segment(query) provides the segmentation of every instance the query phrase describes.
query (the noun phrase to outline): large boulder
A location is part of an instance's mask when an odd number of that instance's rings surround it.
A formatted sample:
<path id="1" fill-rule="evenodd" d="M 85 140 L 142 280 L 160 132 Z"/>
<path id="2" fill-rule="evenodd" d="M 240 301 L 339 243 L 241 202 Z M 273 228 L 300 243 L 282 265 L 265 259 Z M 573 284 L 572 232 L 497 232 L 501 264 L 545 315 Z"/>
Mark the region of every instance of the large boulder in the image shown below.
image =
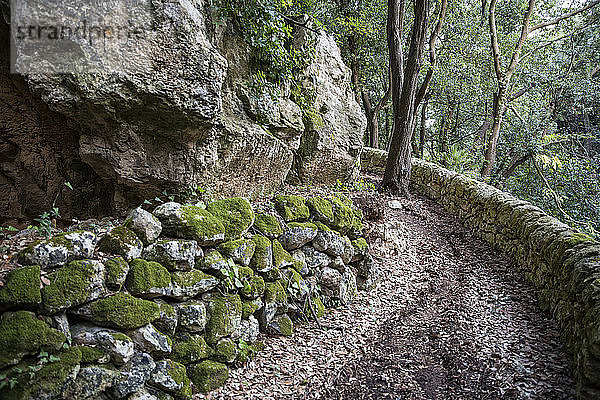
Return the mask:
<path id="1" fill-rule="evenodd" d="M 315 57 L 302 75 L 301 88 L 315 93 L 315 99 L 299 99 L 291 84 L 281 84 L 272 91 L 263 86 L 252 87 L 250 81 L 257 71 L 253 68 L 253 51 L 231 27 L 214 27 L 204 1 L 171 2 L 161 1 L 139 2 L 128 8 L 125 2 L 101 2 L 111 11 L 103 16 L 107 25 L 140 27 L 143 32 L 126 48 L 116 41 L 100 46 L 78 37 L 71 38 L 65 46 L 74 50 L 61 57 L 51 57 L 46 51 L 38 51 L 44 58 L 29 54 L 27 41 L 17 42 L 14 55 L 17 67 L 32 72 L 63 72 L 67 73 L 29 73 L 18 86 L 24 93 L 27 115 L 32 114 L 27 107 L 49 116 L 40 121 L 36 113 L 34 119 L 44 132 L 55 132 L 53 121 L 69 133 L 61 149 L 61 140 L 20 125 L 18 115 L 11 116 L 16 122 L 8 127 L 9 143 L 0 142 L 0 150 L 9 162 L 0 167 L 9 182 L 27 183 L 42 172 L 47 175 L 28 186 L 35 195 L 27 196 L 28 210 L 48 209 L 63 182 L 44 171 L 43 161 L 49 161 L 53 171 L 58 160 L 68 160 L 67 167 L 60 166 L 61 175 L 77 178 L 74 193 L 64 191 L 57 206 L 79 206 L 81 198 L 93 194 L 97 212 L 106 213 L 109 208 L 120 210 L 159 195 L 165 189 L 172 191 L 193 185 L 227 196 L 269 192 L 282 184 L 291 168 L 296 154 L 298 168 L 293 175 L 307 181 L 330 183 L 354 176 L 361 150 L 365 119 L 352 93 L 349 69 L 344 65 L 334 38 L 324 33 L 317 34 L 298 28 L 294 44 L 299 49 L 308 41 L 316 44 Z M 84 15 L 95 15 L 93 7 L 70 0 L 53 5 L 51 10 L 21 2 L 12 10 L 17 18 L 26 23 L 60 16 L 62 24 L 77 26 Z M 0 187 L 7 188 L 10 198 L 0 201 L 0 209 L 21 216 L 15 206 L 22 191 L 13 184 L 0 180 Z M 20 136 L 34 136 L 30 141 L 18 140 L 16 146 L 11 143 Z M 15 91 L 13 82 L 1 82 L 8 91 Z M 39 163 L 35 160 L 37 147 L 44 149 Z M 308 110 L 299 107 L 308 100 L 314 105 Z M 92 186 L 90 180 L 107 184 Z M 80 212 L 94 213 L 94 207 Z"/>

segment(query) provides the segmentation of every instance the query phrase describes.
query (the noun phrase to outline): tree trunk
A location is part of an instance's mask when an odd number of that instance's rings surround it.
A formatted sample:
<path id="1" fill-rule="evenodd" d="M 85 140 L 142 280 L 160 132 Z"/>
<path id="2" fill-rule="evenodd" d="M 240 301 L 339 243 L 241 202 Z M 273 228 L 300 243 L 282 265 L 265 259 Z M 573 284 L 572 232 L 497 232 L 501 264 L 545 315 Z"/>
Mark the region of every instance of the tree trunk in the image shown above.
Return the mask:
<path id="1" fill-rule="evenodd" d="M 411 33 L 411 40 L 405 70 L 403 66 L 403 59 L 401 41 L 401 28 L 403 0 L 388 0 L 388 43 L 390 58 L 391 82 L 394 122 L 389 153 L 381 188 L 392 193 L 408 196 L 411 170 L 411 139 L 416 125 L 416 97 L 418 89 L 418 80 L 425 44 L 430 0 L 414 0 L 414 21 Z"/>
<path id="2" fill-rule="evenodd" d="M 419 157 L 422 158 L 424 157 L 424 146 L 425 142 L 426 124 L 426 111 L 428 106 L 429 96 L 427 96 L 424 102 L 421 107 L 421 124 L 420 128 L 419 149 Z"/>

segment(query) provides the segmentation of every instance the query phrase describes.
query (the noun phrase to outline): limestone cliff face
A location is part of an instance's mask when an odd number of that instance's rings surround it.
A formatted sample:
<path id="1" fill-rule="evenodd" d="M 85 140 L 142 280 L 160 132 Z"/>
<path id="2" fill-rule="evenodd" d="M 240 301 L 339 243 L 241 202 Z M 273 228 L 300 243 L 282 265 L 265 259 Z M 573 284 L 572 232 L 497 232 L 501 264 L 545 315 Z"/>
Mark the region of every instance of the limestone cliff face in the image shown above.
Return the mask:
<path id="1" fill-rule="evenodd" d="M 32 140 L 16 141 L 9 138 L 35 136 L 35 147 L 50 146 L 56 139 L 56 129 L 68 137 L 65 148 L 56 145 L 50 152 L 60 158 L 64 152 L 86 173 L 87 186 L 103 186 L 104 190 L 95 190 L 93 197 L 113 210 L 123 209 L 146 198 L 151 198 L 165 189 L 176 190 L 189 185 L 197 185 L 225 195 L 243 195 L 272 190 L 284 182 L 294 164 L 294 177 L 304 182 L 331 183 L 338 179 L 344 180 L 354 175 L 360 154 L 365 120 L 352 94 L 348 68 L 344 65 L 334 40 L 323 33 L 316 36 L 316 56 L 304 74 L 304 85 L 311 85 L 316 92 L 315 108 L 324 122 L 317 127 L 305 123 L 300 107 L 292 101 L 291 88 L 281 87 L 277 96 L 247 85 L 252 72 L 249 66 L 250 51 L 239 37 L 225 27 L 215 31 L 204 1 L 190 0 L 149 0 L 140 18 L 152 20 L 154 28 L 133 56 L 141 68 L 125 69 L 114 59 L 98 57 L 106 73 L 68 75 L 29 75 L 24 79 L 39 104 L 28 104 L 32 111 L 43 109 L 51 115 L 50 127 L 36 130 L 17 124 L 5 127 L 0 157 L 0 184 L 10 196 L 0 199 L 1 216 L 19 217 L 37 214 L 51 203 L 63 179 L 69 181 L 72 167 L 53 161 L 46 161 L 48 179 L 56 182 L 52 185 L 37 184 L 38 196 L 34 199 L 20 183 L 25 175 L 35 174 L 28 165 L 16 172 L 14 165 L 22 162 L 22 155 L 31 151 Z M 4 71 L 3 92 L 11 92 L 18 76 L 10 76 Z M 94 55 L 97 50 L 78 42 L 81 52 Z M 72 214 L 86 214 L 85 210 L 68 210 Z M 5 50 L 5 65 L 9 55 Z"/>

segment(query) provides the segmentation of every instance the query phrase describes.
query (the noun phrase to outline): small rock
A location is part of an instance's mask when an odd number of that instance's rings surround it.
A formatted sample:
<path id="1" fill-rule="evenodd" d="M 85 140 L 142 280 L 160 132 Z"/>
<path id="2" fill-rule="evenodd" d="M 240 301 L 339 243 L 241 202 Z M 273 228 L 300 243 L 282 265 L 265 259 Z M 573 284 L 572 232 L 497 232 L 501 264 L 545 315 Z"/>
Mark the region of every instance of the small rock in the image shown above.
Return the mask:
<path id="1" fill-rule="evenodd" d="M 252 240 L 246 239 L 240 239 L 238 240 L 230 241 L 222 244 L 218 246 L 218 250 L 225 256 L 233 259 L 233 261 L 246 267 L 248 267 L 253 256 L 256 248 L 256 244 Z"/>
<path id="2" fill-rule="evenodd" d="M 190 398 L 192 393 L 190 383 L 185 366 L 176 362 L 169 360 L 156 362 L 156 367 L 150 378 L 150 384 L 166 392 L 172 393 L 182 398 Z"/>
<path id="3" fill-rule="evenodd" d="M 154 261 L 159 263 L 171 271 L 179 270 L 188 271 L 195 268 L 195 258 L 203 255 L 202 250 L 194 240 L 161 240 L 151 245 L 144 250 L 143 254 L 143 258 L 149 261 Z"/>
<path id="4" fill-rule="evenodd" d="M 68 382 L 65 387 L 61 397 L 65 399 L 82 400 L 93 399 L 97 398 L 107 390 L 115 385 L 119 377 L 119 373 L 103 367 L 95 366 L 88 366 L 80 369 L 75 379 Z"/>
<path id="5" fill-rule="evenodd" d="M 335 288 L 339 288 L 342 281 L 342 274 L 338 271 L 328 267 L 321 269 L 317 275 L 317 279 L 320 284 L 327 287 L 331 289 Z"/>
<path id="6" fill-rule="evenodd" d="M 210 291 L 220 284 L 219 280 L 213 276 L 198 270 L 194 270 L 190 271 L 179 271 L 171 273 L 171 289 L 168 296 L 181 301 L 185 301 L 197 296 L 198 295 Z"/>
<path id="7" fill-rule="evenodd" d="M 206 340 L 209 345 L 213 345 L 220 339 L 230 335 L 237 330 L 241 322 L 242 308 L 241 298 L 237 295 L 204 294 L 203 299 L 207 305 L 208 321 L 206 325 Z"/>
<path id="8" fill-rule="evenodd" d="M 163 226 L 164 232 L 178 238 L 195 240 L 202 246 L 210 246 L 221 242 L 225 240 L 225 228 L 222 222 L 206 210 L 200 207 L 188 205 L 182 206 L 180 203 L 170 202 L 161 205 L 155 209 L 153 213 L 160 221 Z"/>
<path id="9" fill-rule="evenodd" d="M 176 309 L 171 305 L 162 300 L 158 299 L 158 300 L 153 301 L 160 306 L 160 317 L 153 322 L 157 329 L 161 332 L 169 336 L 174 336 L 178 323 Z"/>
<path id="10" fill-rule="evenodd" d="M 128 332 L 128 336 L 137 344 L 142 351 L 153 355 L 154 356 L 164 356 L 172 352 L 172 348 L 171 341 L 168 337 L 157 330 L 151 323 L 142 327 Z"/>
<path id="11" fill-rule="evenodd" d="M 251 238 L 255 245 L 255 251 L 251 260 L 250 265 L 253 270 L 257 272 L 267 272 L 273 269 L 273 248 L 271 240 L 261 235 L 255 235 Z"/>
<path id="12" fill-rule="evenodd" d="M 168 270 L 158 263 L 141 259 L 135 259 L 130 264 L 130 270 L 126 280 L 126 286 L 128 291 L 135 296 L 149 299 L 162 296 L 168 296 L 171 291 L 171 276 Z"/>
<path id="13" fill-rule="evenodd" d="M 149 379 L 156 366 L 155 362 L 149 354 L 142 353 L 136 355 L 127 363 L 121 368 L 119 382 L 110 390 L 114 397 L 120 399 L 130 394 L 135 393 L 141 388 L 142 388 Z"/>
<path id="14" fill-rule="evenodd" d="M 392 209 L 402 209 L 403 207 L 401 202 L 397 200 L 392 200 L 388 202 L 388 207 Z"/>
<path id="15" fill-rule="evenodd" d="M 198 362 L 208 358 L 212 354 L 212 350 L 206 342 L 203 336 L 193 334 L 183 333 L 178 333 L 173 344 L 173 350 L 171 357 L 173 360 L 183 364 L 188 364 Z"/>
<path id="16" fill-rule="evenodd" d="M 106 271 L 106 287 L 112 290 L 120 291 L 125 282 L 130 268 L 128 263 L 120 256 L 108 259 L 105 263 Z"/>
<path id="17" fill-rule="evenodd" d="M 271 334 L 286 336 L 292 336 L 294 328 L 293 323 L 290 318 L 287 314 L 282 314 L 284 315 L 279 315 L 274 318 L 269 324 L 267 328 L 267 332 Z"/>
<path id="18" fill-rule="evenodd" d="M 241 339 L 247 343 L 251 343 L 257 340 L 260 331 L 260 327 L 259 322 L 254 316 L 250 315 L 247 319 L 242 319 L 239 327 L 231 336 L 233 340 Z"/>
<path id="19" fill-rule="evenodd" d="M 303 221 L 309 218 L 310 214 L 309 208 L 307 206 L 303 197 L 290 195 L 278 195 L 273 200 L 275 208 L 279 214 L 283 217 L 286 222 L 299 221 Z"/>
<path id="20" fill-rule="evenodd" d="M 240 237 L 246 233 L 253 224 L 255 218 L 254 213 L 250 204 L 246 199 L 239 197 L 234 197 L 221 200 L 215 201 L 207 205 L 206 209 L 209 212 L 222 223 L 225 229 L 225 240 L 232 240 Z"/>
<path id="21" fill-rule="evenodd" d="M 315 271 L 321 268 L 328 266 L 330 262 L 329 256 L 316 250 L 310 246 L 305 246 L 300 249 L 304 254 L 307 266 L 311 271 Z"/>
<path id="22" fill-rule="evenodd" d="M 288 230 L 283 233 L 279 238 L 279 240 L 285 249 L 289 251 L 297 249 L 311 242 L 316 237 L 319 232 L 317 226 L 311 223 L 290 223 L 288 226 Z"/>
<path id="23" fill-rule="evenodd" d="M 113 363 L 117 365 L 121 365 L 129 361 L 134 356 L 134 344 L 132 340 L 124 334 L 114 330 L 100 327 L 87 323 L 79 323 L 72 326 L 71 331 L 72 339 L 74 344 L 79 345 L 98 347 L 104 350 L 110 357 Z"/>
<path id="24" fill-rule="evenodd" d="M 216 361 L 228 364 L 233 362 L 237 357 L 239 353 L 239 349 L 235 342 L 228 338 L 222 338 L 215 344 L 213 353 L 211 356 L 212 359 Z"/>
<path id="25" fill-rule="evenodd" d="M 209 360 L 191 366 L 188 371 L 188 374 L 195 387 L 201 392 L 206 393 L 221 387 L 229 377 L 229 371 L 226 365 L 224 364 Z"/>
<path id="26" fill-rule="evenodd" d="M 346 265 L 343 260 L 342 257 L 338 256 L 336 257 L 330 257 L 330 262 L 328 266 L 331 268 L 335 269 L 343 273 L 346 271 Z"/>
<path id="27" fill-rule="evenodd" d="M 72 341 L 70 326 L 66 313 L 60 313 L 49 317 L 45 317 L 44 320 L 49 324 L 51 328 L 55 329 L 64 334 L 68 342 Z"/>
<path id="28" fill-rule="evenodd" d="M 119 255 L 129 261 L 140 257 L 143 247 L 142 241 L 138 238 L 134 232 L 123 226 L 115 228 L 101 238 L 98 243 L 98 249 L 103 252 L 111 254 Z"/>
<path id="29" fill-rule="evenodd" d="M 138 207 L 131 212 L 124 225 L 131 230 L 140 238 L 144 245 L 148 245 L 154 242 L 160 235 L 162 231 L 162 226 L 159 220 L 153 215 L 140 207 Z"/>
<path id="30" fill-rule="evenodd" d="M 174 305 L 178 318 L 178 325 L 180 329 L 192 332 L 200 332 L 205 329 L 207 322 L 207 310 L 205 304 L 199 301 L 191 301 L 189 302 L 182 303 Z"/>
<path id="31" fill-rule="evenodd" d="M 306 256 L 302 250 L 301 249 L 297 249 L 292 252 L 291 255 L 294 260 L 294 266 L 293 264 L 294 269 L 298 272 L 303 276 L 306 276 L 310 274 L 310 270 L 306 261 Z"/>
<path id="32" fill-rule="evenodd" d="M 344 252 L 345 247 L 346 243 L 338 233 L 333 231 L 319 231 L 315 237 L 312 244 L 314 248 L 318 251 L 322 252 L 334 257 L 341 256 Z"/>
<path id="33" fill-rule="evenodd" d="M 43 268 L 60 266 L 77 259 L 88 258 L 92 257 L 98 239 L 94 233 L 85 231 L 78 231 L 59 234 L 51 238 L 44 241 L 34 243 L 20 252 L 18 258 L 19 263 L 25 265 L 39 265 Z"/>

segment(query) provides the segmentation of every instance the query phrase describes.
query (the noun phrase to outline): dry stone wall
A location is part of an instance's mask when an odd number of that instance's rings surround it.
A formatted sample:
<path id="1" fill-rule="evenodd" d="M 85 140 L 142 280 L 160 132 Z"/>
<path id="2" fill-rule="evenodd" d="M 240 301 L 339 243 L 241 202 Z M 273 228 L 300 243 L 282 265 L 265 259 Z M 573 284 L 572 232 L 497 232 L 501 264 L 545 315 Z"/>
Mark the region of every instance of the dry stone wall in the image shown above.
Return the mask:
<path id="1" fill-rule="evenodd" d="M 412 186 L 416 191 L 436 201 L 457 217 L 479 237 L 511 257 L 537 289 L 540 307 L 552 315 L 560 328 L 564 343 L 573 355 L 579 399 L 600 399 L 600 243 L 585 235 L 578 232 L 529 203 L 518 199 L 496 188 L 433 164 L 413 158 Z M 379 173 L 385 166 L 385 152 L 374 149 L 364 149 L 362 170 Z"/>
<path id="2" fill-rule="evenodd" d="M 30 245 L 17 255 L 20 267 L 11 271 L 0 289 L 0 398 L 8 400 L 61 399 L 139 400 L 190 399 L 194 392 L 208 392 L 222 385 L 228 378 L 229 368 L 242 364 L 262 349 L 258 334 L 293 335 L 294 321 L 313 319 L 323 315 L 325 308 L 349 303 L 359 290 L 367 290 L 376 284 L 378 268 L 368 252 L 368 244 L 362 236 L 362 214 L 347 197 L 313 198 L 280 195 L 257 210 L 244 198 L 233 198 L 197 205 L 165 203 L 150 212 L 140 208 L 133 211 L 125 222 L 101 237 L 90 231 L 67 232 Z"/>

